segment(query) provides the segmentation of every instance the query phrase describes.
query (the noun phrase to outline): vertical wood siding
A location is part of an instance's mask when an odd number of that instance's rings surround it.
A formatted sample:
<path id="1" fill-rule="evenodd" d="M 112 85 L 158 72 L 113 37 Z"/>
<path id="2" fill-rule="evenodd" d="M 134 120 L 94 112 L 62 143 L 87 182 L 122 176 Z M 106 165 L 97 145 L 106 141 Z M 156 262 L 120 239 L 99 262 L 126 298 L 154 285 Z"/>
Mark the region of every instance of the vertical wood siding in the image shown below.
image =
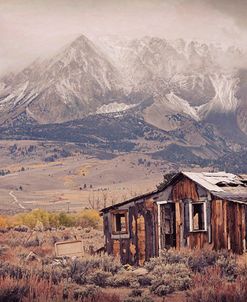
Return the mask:
<path id="1" fill-rule="evenodd" d="M 196 202 L 200 200 L 200 194 L 205 195 L 205 190 L 199 188 L 197 184 L 189 179 L 185 177 L 178 182 L 173 186 L 172 193 L 172 199 L 176 204 L 176 248 L 179 249 L 186 246 L 192 248 L 192 249 L 197 248 L 202 248 L 206 244 L 207 244 L 209 240 L 208 236 L 208 232 L 188 232 L 188 223 L 187 219 L 188 209 L 186 205 L 188 199 Z"/>
<path id="2" fill-rule="evenodd" d="M 111 218 L 111 213 L 104 214 L 104 230 L 105 238 L 106 250 L 108 254 L 112 254 L 120 257 L 122 263 L 129 263 L 133 265 L 143 265 L 145 261 L 149 260 L 150 258 L 158 255 L 157 214 L 157 207 L 152 199 L 148 199 L 130 206 L 128 209 L 128 216 L 129 238 L 111 238 L 110 224 Z"/>
<path id="3" fill-rule="evenodd" d="M 246 241 L 246 217 L 245 215 L 246 211 L 246 207 L 245 205 L 224 200 L 212 200 L 212 217 L 211 221 L 212 227 L 212 236 L 213 248 L 217 250 L 222 249 L 226 249 L 230 250 L 235 253 L 242 254 L 244 250 L 244 245 Z"/>
<path id="4" fill-rule="evenodd" d="M 240 254 L 246 249 L 247 233 L 247 205 L 241 204 L 219 199 L 208 200 L 206 203 L 206 212 L 207 230 L 203 231 L 191 232 L 188 226 L 189 220 L 189 212 L 188 201 L 198 202 L 204 200 L 208 196 L 208 192 L 194 182 L 184 176 L 178 182 L 174 184 L 169 192 L 169 201 L 173 201 L 175 205 L 175 221 L 176 239 L 176 248 L 186 247 L 195 248 L 202 248 L 206 245 L 211 244 L 213 249 L 227 249 Z M 158 256 L 159 243 L 158 232 L 158 214 L 157 205 L 153 198 L 143 199 L 124 207 L 128 210 L 128 220 L 129 236 L 122 238 L 112 238 L 111 231 L 111 212 L 103 214 L 105 241 L 106 249 L 107 253 L 120 257 L 122 263 L 129 263 L 133 265 L 142 265 L 152 257 Z M 161 192 L 159 200 L 164 200 Z"/>

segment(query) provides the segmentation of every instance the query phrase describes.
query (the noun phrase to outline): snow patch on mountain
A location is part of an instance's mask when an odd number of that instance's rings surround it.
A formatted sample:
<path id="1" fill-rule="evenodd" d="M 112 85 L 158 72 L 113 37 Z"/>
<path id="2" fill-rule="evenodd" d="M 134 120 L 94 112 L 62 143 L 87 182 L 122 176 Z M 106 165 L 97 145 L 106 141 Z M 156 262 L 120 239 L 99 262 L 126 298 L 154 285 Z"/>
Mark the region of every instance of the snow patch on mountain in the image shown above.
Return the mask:
<path id="1" fill-rule="evenodd" d="M 105 105 L 102 106 L 98 108 L 97 109 L 96 113 L 99 114 L 104 114 L 118 112 L 125 111 L 136 106 L 137 105 L 128 105 L 124 103 L 120 103 L 115 102 Z"/>
<path id="2" fill-rule="evenodd" d="M 188 115 L 195 119 L 195 120 L 199 120 L 199 117 L 196 108 L 192 107 L 187 101 L 177 96 L 172 92 L 171 92 L 165 96 L 167 101 L 166 104 L 172 111 L 177 112 Z"/>
<path id="3" fill-rule="evenodd" d="M 208 103 L 201 106 L 197 109 L 201 118 L 205 118 L 211 113 L 228 113 L 235 112 L 238 105 L 238 101 L 235 96 L 236 90 L 240 79 L 235 78 L 234 75 L 219 74 L 215 74 L 211 76 L 211 80 L 215 90 L 215 97 L 210 101 Z"/>
<path id="4" fill-rule="evenodd" d="M 28 81 L 23 84 L 17 87 L 15 90 L 0 101 L 0 107 L 2 107 L 2 108 L 6 105 L 10 105 L 11 107 L 15 107 L 25 95 L 25 92 L 28 86 L 29 82 Z"/>

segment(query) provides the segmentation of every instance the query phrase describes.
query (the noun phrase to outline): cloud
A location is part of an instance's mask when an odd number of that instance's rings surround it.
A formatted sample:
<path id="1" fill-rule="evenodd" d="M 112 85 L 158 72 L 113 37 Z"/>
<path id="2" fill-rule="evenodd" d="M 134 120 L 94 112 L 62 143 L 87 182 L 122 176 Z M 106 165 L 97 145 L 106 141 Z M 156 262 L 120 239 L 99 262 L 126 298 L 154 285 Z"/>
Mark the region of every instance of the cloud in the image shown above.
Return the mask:
<path id="1" fill-rule="evenodd" d="M 233 18 L 236 23 L 238 26 L 244 28 L 246 31 L 247 27 L 247 20 L 246 16 L 247 8 L 247 1 L 245 0 L 209 0 L 209 4 L 214 8 L 219 11 L 228 15 Z"/>
<path id="2" fill-rule="evenodd" d="M 84 0 L 0 0 L 0 34 L 1 38 L 0 55 L 0 74 L 13 69 L 23 67 L 39 56 L 50 55 L 82 33 L 94 40 L 105 35 L 116 35 L 123 37 L 133 38 L 148 35 L 171 39 L 181 38 L 188 39 L 195 39 L 210 42 L 217 42 L 227 45 L 247 44 L 246 30 L 245 9 L 247 1 L 213 0 Z"/>

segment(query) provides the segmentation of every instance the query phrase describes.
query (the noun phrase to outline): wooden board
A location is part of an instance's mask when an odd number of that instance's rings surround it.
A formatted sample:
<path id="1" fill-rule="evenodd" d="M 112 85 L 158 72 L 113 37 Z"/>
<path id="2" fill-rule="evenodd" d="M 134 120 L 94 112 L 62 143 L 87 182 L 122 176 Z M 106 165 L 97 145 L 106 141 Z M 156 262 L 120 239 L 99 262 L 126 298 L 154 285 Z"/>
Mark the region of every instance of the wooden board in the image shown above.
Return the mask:
<path id="1" fill-rule="evenodd" d="M 84 251 L 83 244 L 82 240 L 74 240 L 76 241 L 71 241 L 59 242 L 55 243 L 55 253 L 57 257 L 61 257 L 66 256 L 70 257 L 75 256 L 84 256 Z"/>

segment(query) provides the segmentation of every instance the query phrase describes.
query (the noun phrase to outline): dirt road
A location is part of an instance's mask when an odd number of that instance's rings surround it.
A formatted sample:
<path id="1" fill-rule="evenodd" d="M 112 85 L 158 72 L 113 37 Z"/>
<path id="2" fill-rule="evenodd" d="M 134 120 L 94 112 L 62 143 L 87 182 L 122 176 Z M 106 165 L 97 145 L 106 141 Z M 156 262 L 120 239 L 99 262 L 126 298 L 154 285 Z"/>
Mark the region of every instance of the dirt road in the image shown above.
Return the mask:
<path id="1" fill-rule="evenodd" d="M 13 193 L 13 191 L 10 191 L 9 194 L 14 200 L 14 201 L 21 209 L 25 209 L 25 207 L 19 202 L 17 198 Z"/>

